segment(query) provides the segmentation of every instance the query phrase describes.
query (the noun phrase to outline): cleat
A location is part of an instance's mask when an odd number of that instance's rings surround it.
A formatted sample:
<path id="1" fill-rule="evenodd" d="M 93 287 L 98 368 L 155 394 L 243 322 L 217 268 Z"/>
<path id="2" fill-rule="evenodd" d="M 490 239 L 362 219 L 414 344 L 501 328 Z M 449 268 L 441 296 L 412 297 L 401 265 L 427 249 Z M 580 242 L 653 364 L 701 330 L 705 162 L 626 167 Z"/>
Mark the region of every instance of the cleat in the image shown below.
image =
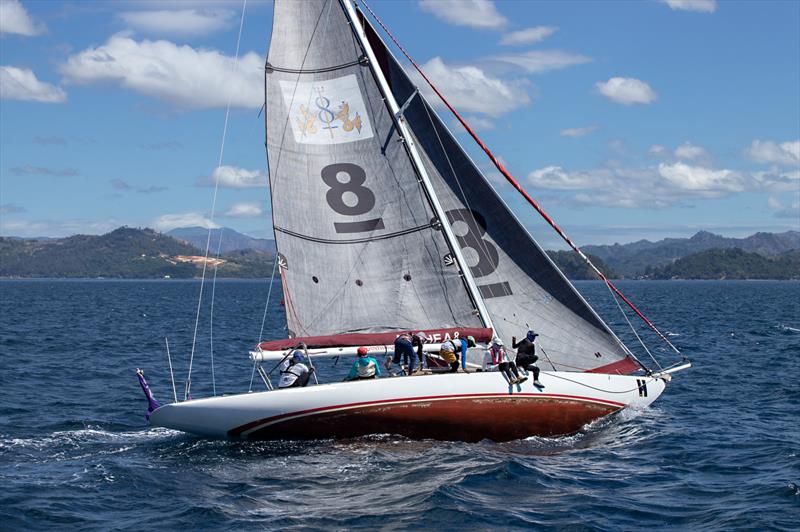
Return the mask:
<path id="1" fill-rule="evenodd" d="M 545 386 L 538 380 L 534 380 L 533 382 L 534 386 L 538 387 L 539 388 L 544 388 Z"/>

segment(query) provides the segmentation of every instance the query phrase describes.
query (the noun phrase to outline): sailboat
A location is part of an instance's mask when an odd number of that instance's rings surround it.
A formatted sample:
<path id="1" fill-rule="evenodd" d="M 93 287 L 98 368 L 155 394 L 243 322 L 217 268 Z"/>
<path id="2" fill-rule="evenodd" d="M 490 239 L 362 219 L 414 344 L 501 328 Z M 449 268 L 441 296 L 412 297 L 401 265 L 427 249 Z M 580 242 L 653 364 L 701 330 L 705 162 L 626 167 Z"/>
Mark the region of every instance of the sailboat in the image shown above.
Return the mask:
<path id="1" fill-rule="evenodd" d="M 415 438 L 470 441 L 486 439 L 505 441 L 536 435 L 551 436 L 574 433 L 589 422 L 630 407 L 649 405 L 661 395 L 674 372 L 689 366 L 688 362 L 654 371 L 642 364 L 569 282 L 499 196 L 415 84 L 362 11 L 350 0 L 276 0 L 270 46 L 265 71 L 266 140 L 277 262 L 284 298 L 288 338 L 262 342 L 249 354 L 268 389 L 260 392 L 186 400 L 160 406 L 151 402 L 150 424 L 210 437 L 268 439 L 297 438 L 334 438 L 389 433 Z M 531 382 L 511 383 L 498 372 L 477 371 L 483 350 L 471 349 L 464 361 L 465 371 L 310 385 L 302 388 L 274 389 L 260 363 L 282 360 L 302 342 L 308 357 L 353 356 L 360 345 L 373 354 L 392 355 L 394 339 L 401 333 L 423 331 L 431 341 L 423 347 L 433 361 L 442 341 L 473 336 L 478 345 L 524 335 L 532 323 L 549 366 L 542 368 L 539 388 Z M 603 276 L 615 295 L 625 297 Z"/>

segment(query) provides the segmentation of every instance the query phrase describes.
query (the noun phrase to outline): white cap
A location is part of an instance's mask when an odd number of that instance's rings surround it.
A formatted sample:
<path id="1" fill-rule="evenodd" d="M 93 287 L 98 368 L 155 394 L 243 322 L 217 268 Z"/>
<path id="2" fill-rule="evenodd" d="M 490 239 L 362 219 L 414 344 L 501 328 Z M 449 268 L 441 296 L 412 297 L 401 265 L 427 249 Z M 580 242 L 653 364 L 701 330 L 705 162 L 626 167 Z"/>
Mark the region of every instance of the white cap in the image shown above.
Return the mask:
<path id="1" fill-rule="evenodd" d="M 502 346 L 504 345 L 502 340 L 498 337 L 494 337 L 492 340 L 492 343 L 493 345 Z"/>

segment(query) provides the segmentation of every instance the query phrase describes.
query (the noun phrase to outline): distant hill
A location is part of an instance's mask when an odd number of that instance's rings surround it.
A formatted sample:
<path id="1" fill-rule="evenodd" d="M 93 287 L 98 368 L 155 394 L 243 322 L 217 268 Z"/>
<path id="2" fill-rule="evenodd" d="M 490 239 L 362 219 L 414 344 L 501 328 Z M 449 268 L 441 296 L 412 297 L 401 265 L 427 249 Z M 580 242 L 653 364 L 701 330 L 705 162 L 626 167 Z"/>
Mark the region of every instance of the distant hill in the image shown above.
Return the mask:
<path id="1" fill-rule="evenodd" d="M 228 254 L 235 251 L 251 250 L 269 253 L 274 253 L 276 249 L 274 240 L 255 238 L 238 232 L 229 228 L 211 229 L 210 251 L 213 255 L 216 251 L 219 241 L 220 233 L 222 231 L 221 254 Z M 166 234 L 195 246 L 201 251 L 205 251 L 209 231 L 204 227 L 193 227 L 177 228 L 167 232 Z"/>
<path id="2" fill-rule="evenodd" d="M 200 276 L 204 260 L 201 252 L 195 246 L 149 229 L 122 227 L 104 235 L 77 235 L 60 239 L 38 240 L 0 237 L 0 277 L 111 278 L 191 278 Z M 269 253 L 250 251 L 237 253 L 234 257 L 224 256 L 209 262 L 210 266 L 218 266 L 218 277 L 263 277 L 271 275 L 274 255 Z"/>
<path id="3" fill-rule="evenodd" d="M 0 237 L 0 277 L 131 278 L 185 278 L 200 277 L 207 233 L 203 228 L 185 228 L 178 234 L 203 233 L 198 246 L 152 230 L 122 227 L 104 235 L 78 235 L 57 239 L 23 239 L 15 237 Z M 759 233 L 744 239 L 730 239 L 702 231 L 689 239 L 667 239 L 657 242 L 641 241 L 629 244 L 608 246 L 585 246 L 584 250 L 600 250 L 597 254 L 589 253 L 591 259 L 608 277 L 633 276 L 654 279 L 686 278 L 694 279 L 792 279 L 800 277 L 800 231 L 777 234 Z M 273 240 L 251 238 L 226 228 L 223 233 L 223 251 L 217 259 L 215 238 L 220 238 L 218 229 L 213 235 L 208 268 L 216 267 L 218 277 L 261 278 L 271 276 L 275 253 Z M 594 279 L 595 275 L 575 252 L 548 250 L 548 254 L 570 280 Z M 733 242 L 744 243 L 751 251 L 729 246 Z M 720 244 L 724 247 L 690 251 L 696 248 Z"/>
<path id="4" fill-rule="evenodd" d="M 589 280 L 600 279 L 597 275 L 579 255 L 573 251 L 547 251 L 548 255 L 569 280 Z M 609 278 L 616 278 L 617 274 L 600 258 L 589 254 L 588 256 L 594 265 L 599 268 L 601 272 Z"/>
<path id="5" fill-rule="evenodd" d="M 668 238 L 655 242 L 643 240 L 627 244 L 601 245 L 588 245 L 583 247 L 584 251 L 600 257 L 619 274 L 626 277 L 633 277 L 643 275 L 647 266 L 651 268 L 665 266 L 679 259 L 695 253 L 712 249 L 721 249 L 738 248 L 744 251 L 767 257 L 775 256 L 793 250 L 800 249 L 800 231 L 791 231 L 780 233 L 757 233 L 745 238 L 729 238 L 704 231 L 700 231 L 690 238 Z"/>
<path id="6" fill-rule="evenodd" d="M 766 257 L 760 254 L 747 252 L 738 248 L 730 249 L 716 249 L 708 250 L 686 256 L 677 260 L 673 263 L 659 268 L 648 268 L 645 273 L 645 278 L 663 279 L 800 279 L 800 250 L 788 251 L 774 256 Z"/>

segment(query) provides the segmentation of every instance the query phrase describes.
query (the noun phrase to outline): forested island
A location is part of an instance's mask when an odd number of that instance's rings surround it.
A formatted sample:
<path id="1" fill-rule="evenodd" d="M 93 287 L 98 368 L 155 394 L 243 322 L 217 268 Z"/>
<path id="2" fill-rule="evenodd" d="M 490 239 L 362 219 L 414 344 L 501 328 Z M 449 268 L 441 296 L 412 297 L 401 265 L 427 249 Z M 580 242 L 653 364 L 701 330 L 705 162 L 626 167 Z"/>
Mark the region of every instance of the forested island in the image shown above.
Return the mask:
<path id="1" fill-rule="evenodd" d="M 47 278 L 191 278 L 201 276 L 205 253 L 189 243 L 152 230 L 122 227 L 104 235 L 77 235 L 60 239 L 38 239 L 0 238 L 0 277 Z M 210 272 L 216 267 L 218 277 L 236 277 L 240 278 L 267 277 L 271 275 L 274 253 L 249 250 L 238 250 L 219 257 L 210 254 L 208 266 Z"/>
<path id="2" fill-rule="evenodd" d="M 208 231 L 202 228 L 183 228 L 164 234 L 149 229 L 122 227 L 104 235 L 78 235 L 57 239 L 52 238 L 26 239 L 14 237 L 0 237 L 0 278 L 117 278 L 134 279 L 163 278 L 194 278 L 202 275 Z M 673 238 L 655 242 L 645 241 L 607 246 L 585 246 L 589 258 L 608 278 L 659 279 L 800 279 L 800 232 L 791 231 L 783 233 L 759 233 L 743 239 L 726 238 L 702 231 L 690 238 Z M 222 233 L 221 255 L 210 254 L 206 269 L 221 278 L 261 278 L 271 276 L 275 255 L 275 242 L 270 239 L 256 239 L 229 229 L 215 229 L 212 235 L 214 251 Z M 597 279 L 595 272 L 573 251 L 547 251 L 548 255 L 567 277 L 573 280 Z"/>

